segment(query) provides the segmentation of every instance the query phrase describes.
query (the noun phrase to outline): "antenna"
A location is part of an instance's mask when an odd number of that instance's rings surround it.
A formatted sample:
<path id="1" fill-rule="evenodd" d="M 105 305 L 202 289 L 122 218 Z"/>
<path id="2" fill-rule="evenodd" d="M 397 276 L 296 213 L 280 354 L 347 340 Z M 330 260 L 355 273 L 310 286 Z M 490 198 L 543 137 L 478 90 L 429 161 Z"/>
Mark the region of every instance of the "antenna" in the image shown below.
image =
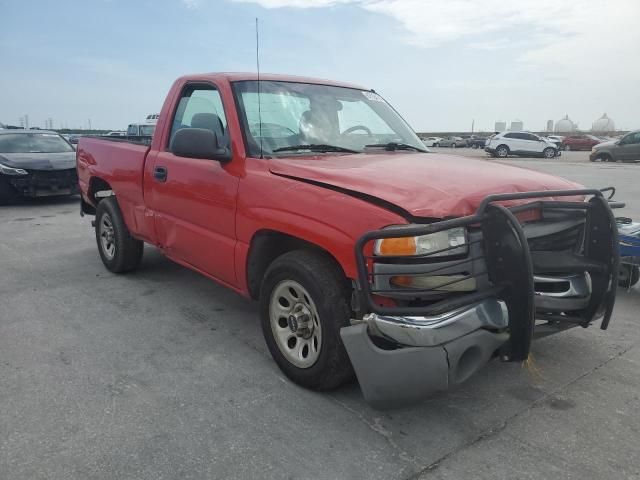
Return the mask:
<path id="1" fill-rule="evenodd" d="M 259 51 L 259 27 L 258 20 L 257 16 L 255 20 L 256 40 L 256 57 L 257 79 L 258 106 L 259 127 L 260 145 L 260 158 L 263 159 L 263 143 L 262 132 L 261 109 L 261 93 L 260 74 Z"/>

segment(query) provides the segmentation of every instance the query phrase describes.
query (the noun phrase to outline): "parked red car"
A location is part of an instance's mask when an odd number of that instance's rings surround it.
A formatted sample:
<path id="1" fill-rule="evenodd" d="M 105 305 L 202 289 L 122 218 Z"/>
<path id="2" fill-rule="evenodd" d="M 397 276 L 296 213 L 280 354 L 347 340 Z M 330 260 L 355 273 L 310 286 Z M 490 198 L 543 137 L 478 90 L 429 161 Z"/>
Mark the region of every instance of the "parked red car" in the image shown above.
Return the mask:
<path id="1" fill-rule="evenodd" d="M 106 268 L 115 273 L 131 271 L 140 266 L 144 242 L 155 246 L 169 258 L 260 302 L 261 325 L 269 350 L 281 370 L 296 383 L 317 390 L 332 390 L 356 375 L 367 401 L 380 408 L 413 401 L 463 382 L 493 357 L 516 362 L 527 358 L 533 338 L 602 319 L 601 328 L 607 327 L 615 298 L 618 260 L 615 222 L 602 193 L 544 173 L 476 159 L 426 153 L 423 144 L 406 122 L 373 90 L 325 80 L 283 76 L 244 74 L 208 74 L 178 78 L 167 96 L 150 146 L 131 140 L 103 137 L 82 137 L 76 150 L 83 214 L 93 214 L 98 251 Z"/>
<path id="2" fill-rule="evenodd" d="M 583 135 L 573 135 L 564 137 L 561 144 L 562 148 L 567 151 L 572 150 L 586 150 L 590 151 L 594 145 L 601 144 L 604 140 L 598 138 L 594 136 L 585 134 Z"/>

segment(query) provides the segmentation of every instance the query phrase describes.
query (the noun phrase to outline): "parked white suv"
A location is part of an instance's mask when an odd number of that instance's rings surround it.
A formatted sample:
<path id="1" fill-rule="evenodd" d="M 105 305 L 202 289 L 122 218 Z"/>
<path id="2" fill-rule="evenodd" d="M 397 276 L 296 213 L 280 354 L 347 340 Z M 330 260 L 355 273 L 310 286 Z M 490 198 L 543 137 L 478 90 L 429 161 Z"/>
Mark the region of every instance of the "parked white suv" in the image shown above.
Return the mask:
<path id="1" fill-rule="evenodd" d="M 493 156 L 503 158 L 509 155 L 528 156 L 541 156 L 545 158 L 553 158 L 560 155 L 560 151 L 557 145 L 548 139 L 528 132 L 503 132 L 492 137 L 488 140 L 485 146 L 485 151 L 489 153 Z"/>

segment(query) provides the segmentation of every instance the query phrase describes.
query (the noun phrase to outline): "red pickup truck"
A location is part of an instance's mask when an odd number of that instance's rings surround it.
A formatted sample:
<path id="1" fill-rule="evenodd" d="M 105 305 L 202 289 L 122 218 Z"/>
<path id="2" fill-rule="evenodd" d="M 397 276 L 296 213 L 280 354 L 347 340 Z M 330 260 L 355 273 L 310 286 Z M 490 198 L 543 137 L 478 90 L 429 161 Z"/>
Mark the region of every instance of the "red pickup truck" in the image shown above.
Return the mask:
<path id="1" fill-rule="evenodd" d="M 118 273 L 135 270 L 141 262 L 144 242 L 154 246 L 171 259 L 260 302 L 261 323 L 266 343 L 279 368 L 294 382 L 314 390 L 332 390 L 356 376 L 367 401 L 381 409 L 413 401 L 463 382 L 494 356 L 506 361 L 523 361 L 528 355 L 532 338 L 599 321 L 602 328 L 607 328 L 614 304 L 617 266 L 616 229 L 610 206 L 602 193 L 554 176 L 482 160 L 429 153 L 401 116 L 375 91 L 348 84 L 300 77 L 242 74 L 204 74 L 177 79 L 164 104 L 150 145 L 132 139 L 81 137 L 76 154 L 83 214 L 93 214 L 99 256 L 110 271 Z"/>

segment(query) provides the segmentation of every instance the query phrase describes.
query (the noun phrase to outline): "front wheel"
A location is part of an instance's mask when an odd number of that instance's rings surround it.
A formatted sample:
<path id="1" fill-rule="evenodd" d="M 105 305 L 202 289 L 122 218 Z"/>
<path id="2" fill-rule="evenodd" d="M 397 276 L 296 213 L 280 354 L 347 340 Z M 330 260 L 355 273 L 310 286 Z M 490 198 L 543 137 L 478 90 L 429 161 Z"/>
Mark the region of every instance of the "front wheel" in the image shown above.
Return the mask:
<path id="1" fill-rule="evenodd" d="M 339 329 L 350 325 L 349 285 L 343 273 L 331 259 L 319 253 L 302 250 L 285 253 L 274 261 L 268 269 L 261 286 L 260 303 L 261 324 L 265 340 L 273 358 L 285 375 L 299 385 L 315 390 L 329 390 L 334 389 L 352 379 L 354 374 L 348 355 L 342 343 Z"/>
<path id="2" fill-rule="evenodd" d="M 505 145 L 501 145 L 497 147 L 495 151 L 495 155 L 500 158 L 506 158 L 509 154 L 509 148 Z"/>
<path id="3" fill-rule="evenodd" d="M 99 253 L 103 263 L 108 270 L 115 273 L 122 273 L 134 270 L 139 266 L 143 253 L 143 242 L 132 237 L 124 221 L 122 214 L 115 197 L 109 197 L 101 200 L 96 209 L 95 232 Z"/>
<path id="4" fill-rule="evenodd" d="M 543 153 L 544 158 L 550 159 L 555 157 L 556 155 L 556 150 L 553 148 L 549 147 L 544 150 Z"/>

